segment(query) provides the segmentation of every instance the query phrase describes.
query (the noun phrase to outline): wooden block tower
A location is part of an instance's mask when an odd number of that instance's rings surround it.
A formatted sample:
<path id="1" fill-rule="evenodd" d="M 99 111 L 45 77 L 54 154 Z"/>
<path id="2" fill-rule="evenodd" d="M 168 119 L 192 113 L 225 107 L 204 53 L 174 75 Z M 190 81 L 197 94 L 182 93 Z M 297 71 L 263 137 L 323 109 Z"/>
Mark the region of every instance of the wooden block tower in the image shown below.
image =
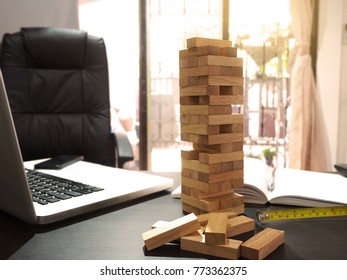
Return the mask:
<path id="1" fill-rule="evenodd" d="M 241 214 L 244 210 L 243 197 L 235 193 L 233 189 L 243 187 L 243 114 L 238 111 L 232 110 L 234 106 L 243 105 L 244 99 L 243 59 L 237 57 L 237 49 L 232 47 L 230 41 L 202 38 L 192 38 L 187 40 L 187 49 L 179 51 L 180 67 L 180 105 L 181 141 L 193 142 L 193 150 L 181 151 L 182 165 L 182 208 L 184 212 L 199 214 L 222 210 L 230 210 Z"/>

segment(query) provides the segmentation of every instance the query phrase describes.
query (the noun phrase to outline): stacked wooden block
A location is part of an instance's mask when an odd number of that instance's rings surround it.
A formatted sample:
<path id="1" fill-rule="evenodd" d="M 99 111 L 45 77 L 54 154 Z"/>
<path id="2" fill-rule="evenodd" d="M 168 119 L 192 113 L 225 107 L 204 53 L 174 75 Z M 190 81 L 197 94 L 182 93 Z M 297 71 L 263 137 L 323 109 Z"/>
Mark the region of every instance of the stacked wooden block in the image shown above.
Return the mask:
<path id="1" fill-rule="evenodd" d="M 266 228 L 244 242 L 234 238 L 246 232 L 254 231 L 255 227 L 255 221 L 245 216 L 240 216 L 233 212 L 213 212 L 196 216 L 194 212 L 170 222 L 162 221 L 156 222 L 149 231 L 143 233 L 142 236 L 147 250 L 150 251 L 163 245 L 170 242 L 179 243 L 182 250 L 189 251 L 206 255 L 227 259 L 237 259 L 241 257 L 248 259 L 263 259 L 284 243 L 285 237 L 284 232 L 280 230 L 270 228 Z"/>
<path id="2" fill-rule="evenodd" d="M 243 203 L 243 197 L 232 190 L 243 186 L 243 113 L 233 111 L 233 107 L 243 105 L 244 100 L 243 93 L 243 60 L 237 57 L 237 49 L 232 47 L 231 41 L 201 38 L 192 38 L 187 40 L 187 49 L 179 52 L 180 65 L 180 105 L 181 141 L 193 142 L 193 149 L 188 151 L 182 151 L 182 192 L 181 196 L 183 211 L 187 213 L 193 213 L 198 214 L 226 209 L 240 213 L 244 212 Z"/>

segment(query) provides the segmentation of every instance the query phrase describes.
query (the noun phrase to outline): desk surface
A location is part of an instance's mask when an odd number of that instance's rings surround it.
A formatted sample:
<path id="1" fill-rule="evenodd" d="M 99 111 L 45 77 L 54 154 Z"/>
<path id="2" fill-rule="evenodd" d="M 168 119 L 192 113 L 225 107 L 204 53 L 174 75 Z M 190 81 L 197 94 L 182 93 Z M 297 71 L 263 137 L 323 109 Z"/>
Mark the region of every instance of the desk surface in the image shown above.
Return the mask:
<path id="1" fill-rule="evenodd" d="M 149 252 L 145 250 L 141 234 L 149 229 L 152 224 L 158 220 L 173 220 L 183 215 L 180 200 L 171 198 L 170 193 L 172 189 L 127 203 L 49 226 L 30 226 L 0 211 L 0 259 L 22 259 L 26 260 L 33 259 L 37 260 L 41 259 L 68 260 L 76 259 L 83 260 L 114 259 L 132 260 L 137 259 L 186 259 L 209 258 L 203 255 L 181 251 L 177 245 L 166 245 Z M 338 219 L 281 222 L 270 226 L 285 231 L 286 242 L 270 255 L 267 259 L 347 259 L 347 218 L 336 218 Z M 254 219 L 256 210 L 275 206 L 246 205 L 245 214 Z M 159 173 L 162 175 L 174 178 L 176 188 L 180 183 L 180 173 Z M 260 230 L 265 226 L 257 224 L 256 232 Z M 251 236 L 244 234 L 239 239 L 246 239 Z"/>

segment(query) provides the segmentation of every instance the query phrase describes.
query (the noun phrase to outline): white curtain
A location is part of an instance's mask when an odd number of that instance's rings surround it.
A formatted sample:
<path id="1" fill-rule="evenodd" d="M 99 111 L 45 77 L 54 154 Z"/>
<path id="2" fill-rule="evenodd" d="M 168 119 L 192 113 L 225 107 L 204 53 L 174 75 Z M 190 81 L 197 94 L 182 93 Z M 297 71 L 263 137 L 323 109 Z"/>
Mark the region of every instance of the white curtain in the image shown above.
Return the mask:
<path id="1" fill-rule="evenodd" d="M 290 72 L 291 82 L 290 86 L 291 102 L 291 117 L 289 127 L 289 167 L 299 169 L 322 171 L 326 170 L 326 157 L 324 148 L 324 134 L 320 122 L 320 118 L 315 117 L 321 113 L 316 98 L 317 92 L 311 62 L 310 48 L 312 24 L 313 13 L 313 9 L 311 0 L 291 0 L 290 5 L 292 19 L 293 33 L 297 43 L 290 56 Z"/>

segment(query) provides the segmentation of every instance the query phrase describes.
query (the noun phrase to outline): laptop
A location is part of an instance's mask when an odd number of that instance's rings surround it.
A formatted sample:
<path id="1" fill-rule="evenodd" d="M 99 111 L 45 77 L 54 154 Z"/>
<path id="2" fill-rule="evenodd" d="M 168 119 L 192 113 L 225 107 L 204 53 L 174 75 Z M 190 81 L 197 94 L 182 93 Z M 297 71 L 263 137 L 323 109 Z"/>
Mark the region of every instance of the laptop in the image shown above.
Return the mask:
<path id="1" fill-rule="evenodd" d="M 44 205 L 33 201 L 30 188 L 28 183 L 27 170 L 33 169 L 35 164 L 39 161 L 23 162 L 9 104 L 1 71 L 0 72 L 0 210 L 28 223 L 33 224 L 48 224 L 56 222 L 93 211 L 111 206 L 171 188 L 173 185 L 173 179 L 142 172 L 109 167 L 82 161 L 73 164 L 60 170 L 46 170 L 41 172 L 46 174 L 97 187 L 99 191 L 93 192 L 89 194 L 81 195 L 67 199 L 63 199 L 53 203 L 48 203 Z"/>

